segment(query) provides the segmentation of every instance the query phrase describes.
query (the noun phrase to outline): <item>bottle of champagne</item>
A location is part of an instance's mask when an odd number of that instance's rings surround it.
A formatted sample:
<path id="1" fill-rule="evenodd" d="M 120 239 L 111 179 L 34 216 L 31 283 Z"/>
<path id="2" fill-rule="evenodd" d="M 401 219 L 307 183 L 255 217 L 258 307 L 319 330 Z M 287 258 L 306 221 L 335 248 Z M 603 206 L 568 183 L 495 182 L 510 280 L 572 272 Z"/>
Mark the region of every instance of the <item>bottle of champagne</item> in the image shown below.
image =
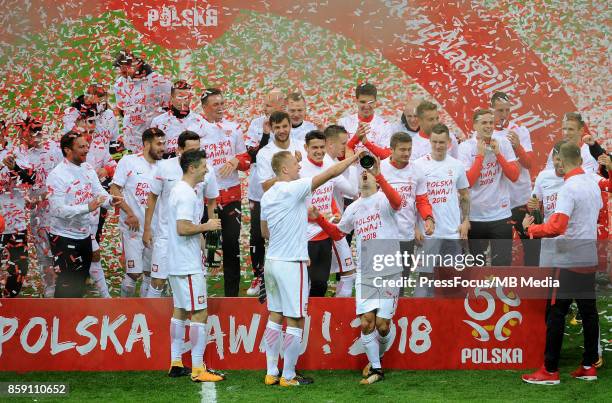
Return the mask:
<path id="1" fill-rule="evenodd" d="M 542 224 L 543 222 L 543 217 L 541 211 L 538 206 L 538 208 L 532 211 L 531 214 L 534 218 L 534 224 Z M 532 195 L 532 197 L 537 199 L 535 195 Z"/>
<path id="2" fill-rule="evenodd" d="M 220 248 L 221 242 L 221 230 L 216 230 L 214 231 L 210 231 L 206 232 L 206 249 L 207 253 L 206 258 L 206 267 L 209 268 L 213 267 L 217 267 L 221 264 L 215 262 L 215 255 L 216 251 Z"/>

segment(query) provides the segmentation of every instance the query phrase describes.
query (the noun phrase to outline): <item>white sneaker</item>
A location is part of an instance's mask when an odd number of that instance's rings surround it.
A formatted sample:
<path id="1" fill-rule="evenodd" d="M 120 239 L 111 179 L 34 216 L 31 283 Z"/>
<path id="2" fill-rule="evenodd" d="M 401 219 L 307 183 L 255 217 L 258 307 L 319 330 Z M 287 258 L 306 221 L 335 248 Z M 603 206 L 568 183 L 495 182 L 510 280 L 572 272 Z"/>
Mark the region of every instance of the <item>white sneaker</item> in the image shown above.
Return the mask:
<path id="1" fill-rule="evenodd" d="M 252 281 L 250 286 L 248 290 L 247 288 L 246 294 L 249 296 L 258 296 L 260 291 L 261 282 L 261 278 L 259 277 L 255 277 Z"/>

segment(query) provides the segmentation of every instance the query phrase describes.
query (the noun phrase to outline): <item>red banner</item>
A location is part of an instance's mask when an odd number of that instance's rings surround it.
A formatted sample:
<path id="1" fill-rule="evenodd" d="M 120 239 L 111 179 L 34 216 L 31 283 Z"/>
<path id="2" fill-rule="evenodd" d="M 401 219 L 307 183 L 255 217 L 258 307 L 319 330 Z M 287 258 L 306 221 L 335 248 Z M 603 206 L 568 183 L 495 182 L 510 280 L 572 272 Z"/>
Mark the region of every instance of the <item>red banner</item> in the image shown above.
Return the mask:
<path id="1" fill-rule="evenodd" d="M 78 370 L 88 371 L 145 370 L 165 370 L 169 362 L 169 321 L 172 310 L 171 299 L 5 299 L 0 302 L 0 369 L 4 371 Z M 431 299 L 401 299 L 391 327 L 395 337 L 383 359 L 385 368 L 434 370 L 439 369 L 514 369 L 540 366 L 542 361 L 545 335 L 544 316 L 544 300 L 523 300 L 510 293 L 513 299 L 502 295 L 502 300 L 491 290 L 476 299 L 455 300 Z M 221 369 L 265 369 L 266 363 L 262 339 L 267 320 L 267 310 L 253 298 L 210 298 L 209 302 L 208 339 L 205 360 L 211 367 Z M 359 337 L 359 320 L 355 314 L 354 298 L 312 298 L 309 302 L 309 316 L 306 320 L 301 356 L 297 366 L 301 369 L 359 369 L 367 362 Z M 186 341 L 184 346 L 186 353 L 191 345 Z M 188 353 L 183 362 L 189 363 Z"/>

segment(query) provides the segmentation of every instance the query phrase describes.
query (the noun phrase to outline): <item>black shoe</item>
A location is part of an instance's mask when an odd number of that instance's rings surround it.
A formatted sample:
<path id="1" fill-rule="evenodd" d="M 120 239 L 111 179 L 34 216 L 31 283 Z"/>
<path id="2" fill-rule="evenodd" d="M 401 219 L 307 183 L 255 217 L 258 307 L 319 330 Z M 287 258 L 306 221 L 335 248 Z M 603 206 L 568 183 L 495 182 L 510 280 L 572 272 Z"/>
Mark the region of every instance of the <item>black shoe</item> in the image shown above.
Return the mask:
<path id="1" fill-rule="evenodd" d="M 265 281 L 263 271 L 260 276 L 261 279 L 260 288 L 258 299 L 261 304 L 265 303 L 267 298 L 267 296 L 265 286 Z"/>
<path id="2" fill-rule="evenodd" d="M 382 369 L 370 368 L 369 372 L 366 377 L 363 378 L 360 382 L 360 384 L 367 385 L 367 384 L 371 384 L 384 380 L 384 374 Z"/>
<path id="3" fill-rule="evenodd" d="M 168 372 L 168 376 L 173 378 L 177 377 L 188 376 L 191 374 L 191 368 L 185 367 L 176 366 L 172 366 Z"/>
<path id="4" fill-rule="evenodd" d="M 314 379 L 313 378 L 304 376 L 296 372 L 296 375 L 294 379 L 297 379 L 300 384 L 303 385 L 313 384 L 314 383 Z"/>

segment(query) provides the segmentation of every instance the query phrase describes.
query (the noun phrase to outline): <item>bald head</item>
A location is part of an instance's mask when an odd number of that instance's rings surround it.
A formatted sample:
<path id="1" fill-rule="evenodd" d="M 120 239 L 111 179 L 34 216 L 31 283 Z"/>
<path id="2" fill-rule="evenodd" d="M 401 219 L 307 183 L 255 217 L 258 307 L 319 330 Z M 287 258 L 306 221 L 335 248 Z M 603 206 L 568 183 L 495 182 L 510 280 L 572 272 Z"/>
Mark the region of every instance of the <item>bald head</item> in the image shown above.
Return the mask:
<path id="1" fill-rule="evenodd" d="M 271 90 L 268 94 L 265 95 L 264 100 L 264 111 L 267 116 L 271 115 L 275 111 L 285 111 L 286 107 L 286 100 L 282 93 L 279 89 L 276 88 Z"/>

